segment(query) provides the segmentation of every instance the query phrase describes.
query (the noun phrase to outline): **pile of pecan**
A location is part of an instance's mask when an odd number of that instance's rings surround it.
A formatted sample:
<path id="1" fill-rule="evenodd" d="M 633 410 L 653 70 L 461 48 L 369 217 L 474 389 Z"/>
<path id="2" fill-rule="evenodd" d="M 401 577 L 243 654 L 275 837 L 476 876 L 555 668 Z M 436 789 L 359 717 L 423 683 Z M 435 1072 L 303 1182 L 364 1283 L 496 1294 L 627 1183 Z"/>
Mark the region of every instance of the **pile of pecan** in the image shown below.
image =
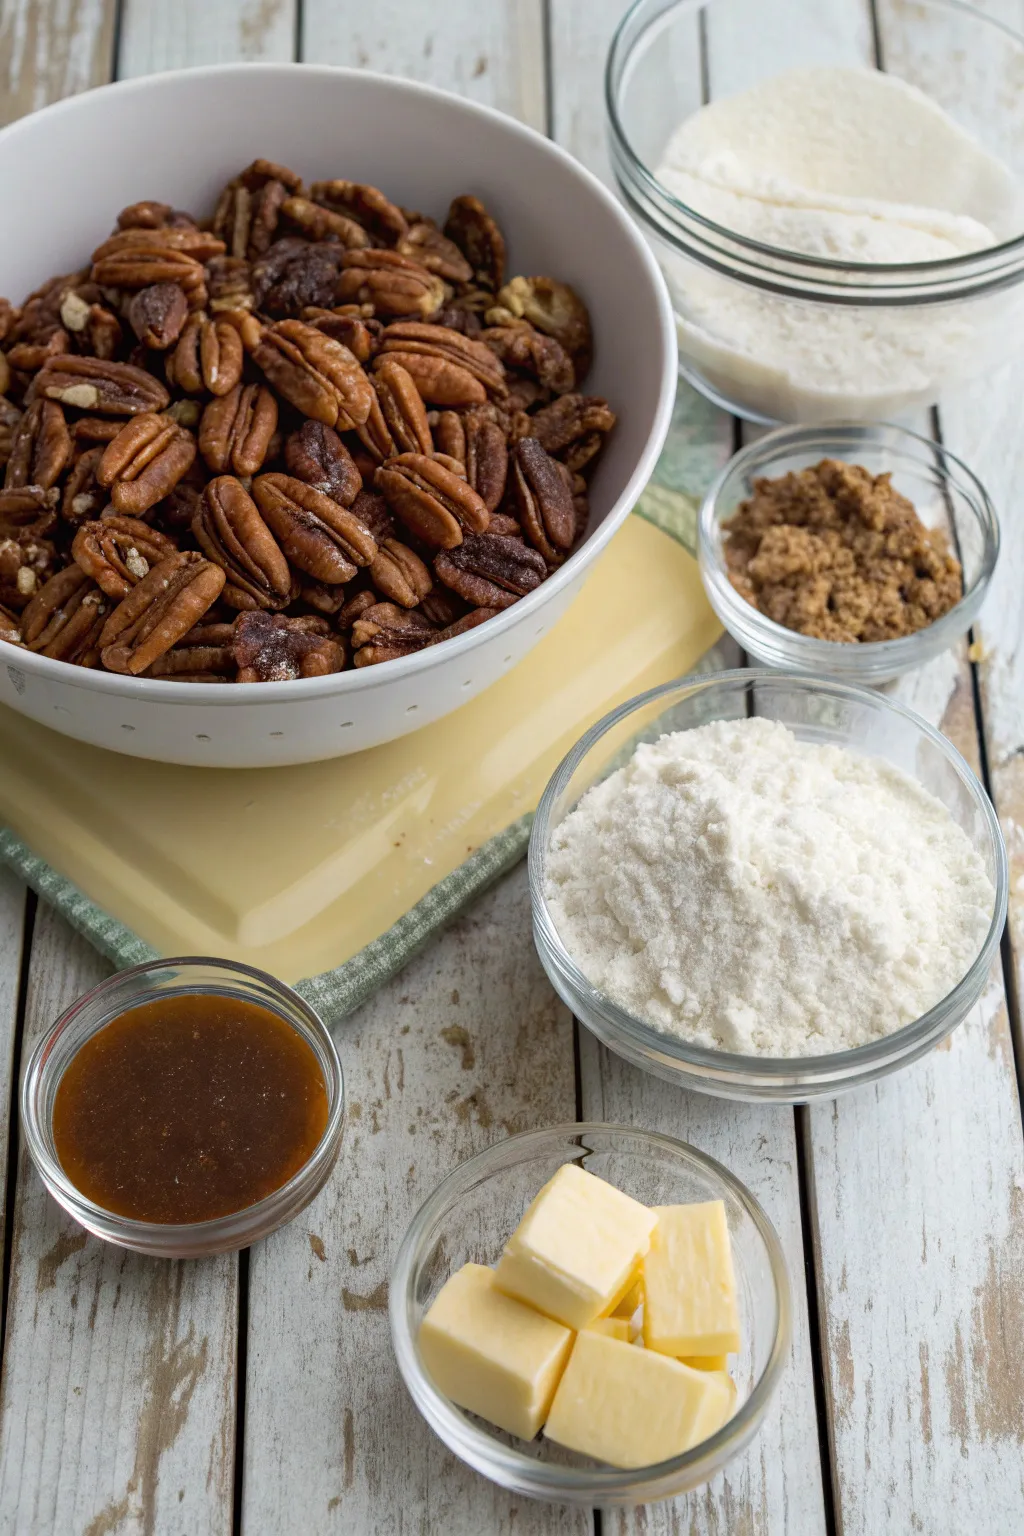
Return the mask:
<path id="1" fill-rule="evenodd" d="M 373 187 L 339 179 L 305 185 L 285 167 L 259 159 L 230 182 L 205 223 L 155 201 L 127 207 L 85 270 L 50 280 L 18 309 L 0 298 L 0 640 L 70 663 L 149 678 L 251 682 L 317 676 L 406 656 L 480 624 L 534 589 L 569 555 L 587 528 L 587 474 L 616 418 L 604 400 L 580 392 L 592 355 L 587 308 L 569 286 L 548 277 L 506 277 L 503 234 L 478 198 L 456 197 L 443 224 L 398 206 Z"/>

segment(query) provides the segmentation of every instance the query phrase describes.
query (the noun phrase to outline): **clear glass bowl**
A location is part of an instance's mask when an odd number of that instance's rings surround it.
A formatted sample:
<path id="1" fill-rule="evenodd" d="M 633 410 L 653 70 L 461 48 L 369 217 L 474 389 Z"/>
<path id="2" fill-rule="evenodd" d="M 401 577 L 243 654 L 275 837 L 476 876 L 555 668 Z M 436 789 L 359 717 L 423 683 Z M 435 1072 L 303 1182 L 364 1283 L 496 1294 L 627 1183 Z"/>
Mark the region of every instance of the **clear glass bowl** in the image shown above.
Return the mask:
<path id="1" fill-rule="evenodd" d="M 747 1445 L 762 1422 L 787 1360 L 791 1333 L 790 1285 L 779 1238 L 758 1202 L 723 1166 L 685 1143 L 658 1133 L 605 1124 L 569 1124 L 516 1135 L 493 1145 L 458 1167 L 437 1187 L 413 1218 L 396 1258 L 390 1284 L 391 1329 L 397 1362 L 411 1396 L 431 1428 L 468 1465 L 513 1492 L 556 1502 L 589 1505 L 630 1505 L 680 1494 L 708 1480 Z M 627 1470 L 610 1469 L 539 1437 L 528 1444 L 459 1409 L 433 1386 L 416 1344 L 421 1320 L 447 1278 L 468 1261 L 493 1265 L 533 1196 L 561 1165 L 573 1161 L 648 1205 L 723 1200 L 727 1212 L 737 1284 L 742 1348 L 730 1366 L 739 1394 L 737 1411 L 717 1434 L 683 1455 L 649 1467 Z"/>
<path id="2" fill-rule="evenodd" d="M 983 993 L 1005 923 L 1008 886 L 1007 856 L 995 812 L 978 778 L 949 741 L 917 715 L 878 692 L 823 678 L 752 670 L 731 671 L 669 683 L 630 700 L 592 727 L 566 756 L 546 788 L 535 816 L 529 850 L 529 875 L 535 944 L 551 983 L 570 1009 L 607 1047 L 638 1066 L 680 1085 L 723 1098 L 802 1102 L 869 1083 L 919 1058 L 958 1026 Z M 659 1031 L 616 1004 L 591 984 L 561 941 L 545 900 L 545 870 L 551 834 L 587 789 L 626 762 L 639 743 L 722 719 L 741 719 L 753 714 L 779 720 L 803 741 L 837 745 L 889 762 L 911 775 L 944 804 L 982 857 L 996 895 L 991 922 L 978 956 L 958 985 L 928 1012 L 882 1039 L 831 1055 L 776 1058 L 736 1054 L 692 1045 Z"/>
<path id="3" fill-rule="evenodd" d="M 1024 343 L 1024 215 L 1014 206 L 1000 245 L 944 260 L 884 265 L 847 262 L 797 253 L 763 243 L 716 223 L 678 199 L 654 175 L 668 141 L 681 121 L 700 108 L 710 86 L 714 99 L 732 95 L 792 66 L 849 64 L 842 28 L 793 29 L 775 4 L 752 7 L 744 0 L 637 0 L 619 26 L 608 56 L 605 87 L 611 159 L 618 188 L 651 245 L 667 280 L 677 321 L 681 373 L 707 396 L 736 414 L 765 423 L 899 418 L 1017 355 Z M 924 91 L 1024 184 L 1024 145 L 1015 111 L 991 112 L 992 98 L 1013 102 L 1024 65 L 1024 39 L 1000 22 L 957 0 L 918 0 L 914 6 L 878 0 L 878 33 L 888 71 Z"/>
<path id="4" fill-rule="evenodd" d="M 823 427 L 782 427 L 762 437 L 736 454 L 711 486 L 702 505 L 698 527 L 698 557 L 707 596 L 719 619 L 746 651 L 765 665 L 783 669 L 816 672 L 853 682 L 878 685 L 932 660 L 965 634 L 976 618 L 997 562 L 1000 538 L 996 513 L 983 485 L 961 460 L 937 444 L 901 426 L 846 423 Z M 956 606 L 931 625 L 915 633 L 889 641 L 840 643 L 803 636 L 769 619 L 743 597 L 730 582 L 724 561 L 722 524 L 752 492 L 756 477 L 775 477 L 811 466 L 827 456 L 864 466 L 873 474 L 892 473 L 894 487 L 912 501 L 926 526 L 951 528 L 953 545 L 964 570 L 964 596 Z"/>
<path id="5" fill-rule="evenodd" d="M 341 1064 L 329 1031 L 309 1005 L 287 985 L 252 967 L 224 960 L 190 957 L 153 961 L 113 975 L 77 1000 L 55 1023 L 34 1049 L 22 1083 L 21 1112 L 29 1153 L 51 1195 L 78 1222 L 97 1237 L 143 1254 L 173 1258 L 198 1257 L 245 1247 L 293 1219 L 322 1189 L 338 1158 L 343 1130 L 344 1086 Z M 266 1008 L 288 1022 L 314 1051 L 328 1090 L 328 1120 L 322 1138 L 304 1166 L 290 1180 L 262 1200 L 226 1216 L 190 1224 L 164 1224 L 135 1220 L 107 1211 L 84 1196 L 66 1176 L 57 1156 L 52 1129 L 53 1103 L 62 1074 L 85 1041 L 125 1011 L 169 994 L 230 996 Z"/>

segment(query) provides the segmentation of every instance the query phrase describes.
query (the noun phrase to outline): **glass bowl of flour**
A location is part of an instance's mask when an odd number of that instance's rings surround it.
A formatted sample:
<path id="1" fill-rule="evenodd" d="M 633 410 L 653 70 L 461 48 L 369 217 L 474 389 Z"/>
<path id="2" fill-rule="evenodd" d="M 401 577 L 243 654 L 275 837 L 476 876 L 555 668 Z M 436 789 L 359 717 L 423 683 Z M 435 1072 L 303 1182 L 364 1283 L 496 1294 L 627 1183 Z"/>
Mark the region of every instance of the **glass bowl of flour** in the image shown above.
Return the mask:
<path id="1" fill-rule="evenodd" d="M 746 669 L 672 682 L 629 701 L 594 726 L 562 761 L 541 798 L 531 835 L 529 869 L 535 943 L 547 976 L 574 1014 L 610 1049 L 658 1076 L 719 1097 L 800 1102 L 866 1084 L 917 1059 L 961 1024 L 985 991 L 1005 921 L 1008 883 L 1006 851 L 992 805 L 974 773 L 953 746 L 916 714 L 873 690 L 819 677 Z"/>
<path id="2" fill-rule="evenodd" d="M 1024 37 L 957 0 L 879 1 L 874 31 L 866 7 L 852 6 L 845 24 L 809 4 L 796 18 L 778 4 L 751 5 L 748 0 L 636 0 L 613 40 L 605 77 L 611 163 L 619 189 L 654 250 L 670 290 L 677 323 L 681 373 L 709 397 L 742 417 L 765 423 L 903 418 L 1007 361 L 1024 347 L 1024 136 L 1021 132 Z"/>

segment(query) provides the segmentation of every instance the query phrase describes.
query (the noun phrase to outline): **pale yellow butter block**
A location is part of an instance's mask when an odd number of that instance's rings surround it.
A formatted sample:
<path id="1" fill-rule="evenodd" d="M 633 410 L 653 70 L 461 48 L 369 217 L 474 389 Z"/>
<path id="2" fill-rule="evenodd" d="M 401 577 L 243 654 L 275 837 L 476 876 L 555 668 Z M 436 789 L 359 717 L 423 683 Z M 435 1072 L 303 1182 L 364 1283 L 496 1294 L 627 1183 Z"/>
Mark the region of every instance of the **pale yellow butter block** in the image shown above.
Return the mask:
<path id="1" fill-rule="evenodd" d="M 603 1318 L 599 1318 L 587 1325 L 588 1331 L 594 1331 L 626 1343 L 630 1341 L 630 1325 L 628 1319 L 619 1317 L 610 1316 Z"/>
<path id="2" fill-rule="evenodd" d="M 706 1203 L 655 1207 L 658 1220 L 643 1266 L 644 1286 L 644 1335 L 646 1348 L 677 1357 L 705 1357 L 726 1355 L 740 1348 L 739 1324 L 735 1282 L 725 1208 L 721 1200 Z"/>
<path id="3" fill-rule="evenodd" d="M 724 1384 L 711 1373 L 694 1371 L 669 1357 L 629 1345 L 589 1329 L 580 1333 L 556 1392 L 544 1430 L 545 1437 L 580 1453 L 622 1468 L 642 1467 L 684 1453 L 713 1434 L 731 1413 L 732 1399 Z"/>
<path id="4" fill-rule="evenodd" d="M 709 1356 L 683 1356 L 679 1357 L 683 1363 L 694 1369 L 719 1372 L 727 1372 L 728 1358 L 725 1354 Z"/>
<path id="5" fill-rule="evenodd" d="M 619 1318 L 631 1319 L 643 1300 L 643 1293 L 642 1278 L 638 1276 L 629 1288 L 619 1303 L 613 1307 L 610 1315 Z"/>
<path id="6" fill-rule="evenodd" d="M 525 1439 L 532 1439 L 542 1425 L 575 1337 L 569 1329 L 505 1294 L 496 1286 L 494 1272 L 485 1266 L 469 1263 L 449 1278 L 423 1319 L 418 1338 L 424 1364 L 435 1385 L 456 1404 Z"/>
<path id="7" fill-rule="evenodd" d="M 657 1218 L 655 1213 L 604 1181 L 573 1164 L 563 1165 L 534 1198 L 508 1244 L 496 1269 L 497 1284 L 509 1294 L 527 1302 L 563 1324 L 577 1330 L 616 1307 L 631 1286 L 639 1260 L 646 1254 Z"/>

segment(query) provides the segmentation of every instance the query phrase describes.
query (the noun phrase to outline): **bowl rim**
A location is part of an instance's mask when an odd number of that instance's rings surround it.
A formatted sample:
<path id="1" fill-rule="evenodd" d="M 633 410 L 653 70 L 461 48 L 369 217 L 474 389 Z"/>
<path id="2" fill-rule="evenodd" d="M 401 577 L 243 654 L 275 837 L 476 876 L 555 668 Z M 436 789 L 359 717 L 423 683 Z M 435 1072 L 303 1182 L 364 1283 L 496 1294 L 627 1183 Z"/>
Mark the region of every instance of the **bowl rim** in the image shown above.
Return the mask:
<path id="1" fill-rule="evenodd" d="M 244 963 L 213 956 L 190 955 L 161 957 L 112 973 L 75 999 L 45 1031 L 33 1048 L 22 1077 L 19 1101 L 20 1117 L 29 1154 L 47 1190 L 77 1221 L 105 1240 L 137 1250 L 173 1257 L 183 1254 L 215 1253 L 227 1247 L 242 1247 L 291 1220 L 298 1212 L 292 1204 L 321 1173 L 329 1173 L 343 1130 L 346 1098 L 344 1072 L 339 1054 L 328 1027 L 303 995 L 270 973 Z M 87 1009 L 122 983 L 171 968 L 181 969 L 199 966 L 258 981 L 302 1016 L 329 1062 L 336 1092 L 322 1136 L 302 1166 L 284 1183 L 253 1204 L 199 1222 L 158 1223 L 120 1215 L 93 1201 L 76 1186 L 49 1150 L 38 1125 L 35 1107 L 36 1088 L 48 1069 L 49 1057 L 59 1037 Z M 89 1038 L 132 1007 L 140 1005 L 136 999 L 91 1030 Z M 332 1083 L 328 1078 L 324 1084 L 330 1094 Z M 102 1233 L 93 1222 L 102 1223 Z"/>
<path id="2" fill-rule="evenodd" d="M 389 1307 L 393 1349 L 406 1387 L 426 1422 L 454 1452 L 484 1475 L 542 1498 L 583 1501 L 584 1496 L 629 1498 L 653 1482 L 667 1485 L 647 1497 L 663 1497 L 673 1493 L 673 1480 L 706 1467 L 709 1477 L 746 1443 L 759 1427 L 785 1367 L 792 1339 L 793 1298 L 788 1266 L 778 1233 L 755 1195 L 721 1162 L 689 1143 L 665 1133 L 614 1122 L 579 1121 L 516 1133 L 484 1148 L 449 1171 L 417 1209 L 408 1226 L 391 1269 Z M 503 1444 L 491 1433 L 475 1425 L 434 1386 L 420 1359 L 410 1319 L 416 1262 L 425 1233 L 452 1206 L 464 1186 L 478 1174 L 488 1173 L 511 1145 L 524 1153 L 514 1161 L 526 1162 L 531 1153 L 557 1141 L 582 1140 L 595 1133 L 632 1138 L 696 1164 L 716 1182 L 725 1187 L 753 1221 L 767 1253 L 775 1300 L 775 1331 L 767 1362 L 748 1396 L 735 1413 L 715 1434 L 681 1455 L 634 1469 L 568 1467 L 542 1461 Z"/>
<path id="3" fill-rule="evenodd" d="M 1001 529 L 995 506 L 983 482 L 964 460 L 941 443 L 896 422 L 842 420 L 814 425 L 782 425 L 756 438 L 734 454 L 712 482 L 702 501 L 697 521 L 698 561 L 709 599 L 731 633 L 731 621 L 781 654 L 786 653 L 809 672 L 841 673 L 842 677 L 888 677 L 921 664 L 923 651 L 938 652 L 954 642 L 973 621 L 991 583 L 1001 548 Z M 762 475 L 771 475 L 773 459 L 820 442 L 823 457 L 845 457 L 845 452 L 830 453 L 828 444 L 853 453 L 866 446 L 885 446 L 897 452 L 902 444 L 925 449 L 933 461 L 933 473 L 944 488 L 954 483 L 954 472 L 967 482 L 955 487 L 973 507 L 985 542 L 976 577 L 951 609 L 921 630 L 885 641 L 840 642 L 804 635 L 771 619 L 738 593 L 729 579 L 720 551 L 719 499 L 727 482 L 754 463 Z"/>
<path id="4" fill-rule="evenodd" d="M 619 112 L 619 86 L 625 78 L 633 53 L 652 27 L 663 25 L 670 11 L 703 9 L 711 0 L 633 0 L 616 28 L 607 54 L 604 75 L 604 103 L 612 144 L 645 194 L 669 209 L 669 215 L 691 222 L 712 239 L 719 238 L 771 263 L 786 262 L 795 276 L 811 286 L 810 292 L 795 287 L 766 277 L 764 267 L 759 278 L 745 277 L 709 258 L 697 257 L 716 270 L 780 293 L 860 304 L 935 302 L 942 297 L 956 297 L 959 276 L 973 293 L 1002 286 L 1019 278 L 1020 265 L 1004 266 L 1024 260 L 1024 233 L 993 246 L 937 260 L 901 263 L 866 263 L 816 256 L 754 239 L 713 220 L 676 197 L 634 149 Z M 1024 33 L 964 0 L 926 0 L 926 4 L 965 16 L 997 31 L 1024 50 Z M 913 296 L 899 291 L 897 279 L 917 276 L 950 283 L 950 294 Z M 864 287 L 851 289 L 857 297 L 815 292 L 813 284 L 838 280 L 845 273 L 864 280 Z M 892 278 L 891 288 L 876 281 L 880 274 Z M 646 217 L 626 195 L 637 217 Z M 980 277 L 987 280 L 980 291 L 975 285 Z M 643 12 L 653 13 L 639 24 Z M 628 36 L 636 25 L 639 29 L 634 37 Z"/>
<path id="5" fill-rule="evenodd" d="M 997 816 L 986 790 L 958 749 L 913 709 L 872 688 L 816 674 L 757 668 L 736 668 L 677 679 L 646 691 L 611 711 L 587 731 L 563 759 L 546 786 L 535 814 L 528 851 L 528 875 L 535 935 L 540 934 L 568 984 L 606 1022 L 609 1044 L 622 1040 L 647 1057 L 652 1053 L 670 1059 L 672 1081 L 681 1078 L 692 1086 L 702 1086 L 688 1067 L 741 1087 L 743 1078 L 780 1086 L 795 1078 L 810 1094 L 853 1086 L 896 1067 L 951 1031 L 959 1020 L 944 1028 L 960 999 L 971 998 L 971 1004 L 981 993 L 1003 933 L 1008 905 L 1008 856 Z M 621 1007 L 593 986 L 563 945 L 543 894 L 546 850 L 552 806 L 586 756 L 612 727 L 650 703 L 680 691 L 696 692 L 740 685 L 836 694 L 906 720 L 937 748 L 961 781 L 983 818 L 994 859 L 994 899 L 991 919 L 977 956 L 956 985 L 920 1017 L 877 1039 L 846 1050 L 817 1055 L 776 1057 L 741 1054 L 695 1045 L 658 1030 Z"/>
<path id="6" fill-rule="evenodd" d="M 214 64 L 162 71 L 119 81 L 65 98 L 0 128 L 0 148 L 33 130 L 37 121 L 88 112 L 97 98 L 145 92 L 150 86 L 195 79 L 214 82 L 228 76 L 316 75 L 329 81 L 369 83 L 400 95 L 414 95 L 458 109 L 469 118 L 485 118 L 515 138 L 539 145 L 578 180 L 619 226 L 643 271 L 658 314 L 662 350 L 658 399 L 644 445 L 621 491 L 602 520 L 575 551 L 539 587 L 487 622 L 434 647 L 364 669 L 351 669 L 324 677 L 262 683 L 255 690 L 232 683 L 193 683 L 137 677 L 78 667 L 0 640 L 0 662 L 32 675 L 122 697 L 213 707 L 343 696 L 419 675 L 466 654 L 523 623 L 574 582 L 609 543 L 635 505 L 654 468 L 671 424 L 677 380 L 677 337 L 670 297 L 661 271 L 641 232 L 613 193 L 592 172 L 552 138 L 496 109 L 425 83 L 352 67 L 286 62 Z"/>

